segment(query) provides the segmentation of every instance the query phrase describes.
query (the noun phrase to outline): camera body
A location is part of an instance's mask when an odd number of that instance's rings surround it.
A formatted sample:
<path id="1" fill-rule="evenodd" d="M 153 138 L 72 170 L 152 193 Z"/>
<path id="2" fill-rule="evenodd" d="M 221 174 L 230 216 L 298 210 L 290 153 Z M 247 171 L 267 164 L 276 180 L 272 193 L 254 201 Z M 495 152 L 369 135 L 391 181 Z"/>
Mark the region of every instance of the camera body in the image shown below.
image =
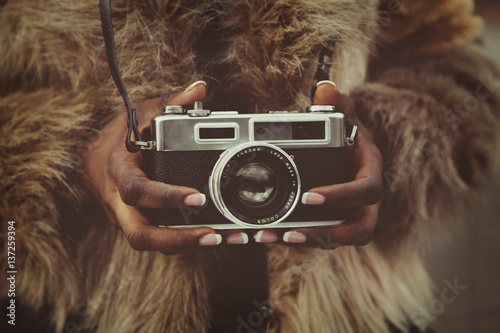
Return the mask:
<path id="1" fill-rule="evenodd" d="M 191 207 L 181 205 L 178 209 L 170 210 L 147 209 L 146 213 L 151 222 L 160 226 L 180 228 L 206 226 L 216 229 L 274 228 L 310 227 L 340 224 L 347 218 L 348 210 L 305 205 L 301 201 L 302 194 L 313 187 L 342 183 L 350 180 L 346 164 L 346 153 L 347 147 L 345 118 L 343 114 L 335 111 L 335 106 L 310 106 L 305 113 L 281 111 L 274 111 L 264 114 L 240 114 L 234 111 L 205 111 L 201 102 L 196 102 L 193 109 L 188 110 L 180 106 L 167 106 L 163 115 L 154 118 L 151 124 L 152 140 L 150 150 L 143 150 L 148 178 L 170 184 L 191 187 L 207 195 L 207 202 L 201 207 Z"/>

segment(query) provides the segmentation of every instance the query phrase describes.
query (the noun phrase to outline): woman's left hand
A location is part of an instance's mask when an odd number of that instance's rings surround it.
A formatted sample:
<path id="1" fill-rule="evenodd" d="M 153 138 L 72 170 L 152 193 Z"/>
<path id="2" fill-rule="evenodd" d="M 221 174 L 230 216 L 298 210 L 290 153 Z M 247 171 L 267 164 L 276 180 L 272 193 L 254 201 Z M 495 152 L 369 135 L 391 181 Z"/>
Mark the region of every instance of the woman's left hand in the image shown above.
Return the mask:
<path id="1" fill-rule="evenodd" d="M 368 244 L 372 239 L 377 222 L 379 207 L 382 196 L 382 157 L 380 152 L 373 142 L 371 131 L 360 122 L 356 114 L 353 101 L 347 96 L 340 93 L 332 81 L 321 81 L 318 86 L 314 99 L 314 105 L 336 105 L 336 110 L 345 114 L 348 122 L 358 126 L 355 142 L 352 146 L 348 147 L 348 157 L 356 171 L 354 179 L 347 183 L 323 186 L 310 189 L 301 197 L 304 204 L 331 207 L 353 207 L 353 215 L 342 224 L 328 227 L 302 228 L 287 230 L 263 230 L 256 234 L 256 241 L 265 243 L 274 242 L 288 245 L 314 247 L 320 247 L 330 249 L 343 245 L 355 245 L 359 246 Z"/>

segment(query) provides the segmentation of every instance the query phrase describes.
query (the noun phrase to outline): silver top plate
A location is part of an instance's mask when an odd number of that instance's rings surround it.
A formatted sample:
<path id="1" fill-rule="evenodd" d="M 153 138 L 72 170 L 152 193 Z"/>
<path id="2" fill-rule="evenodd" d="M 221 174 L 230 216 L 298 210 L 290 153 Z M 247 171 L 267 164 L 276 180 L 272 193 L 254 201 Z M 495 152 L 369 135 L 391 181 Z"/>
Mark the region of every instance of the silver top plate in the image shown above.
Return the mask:
<path id="1" fill-rule="evenodd" d="M 183 151 L 206 150 L 225 150 L 237 144 L 252 142 L 266 142 L 282 148 L 290 148 L 341 147 L 346 146 L 345 135 L 344 115 L 340 113 L 301 113 L 267 114 L 238 114 L 234 111 L 226 112 L 214 111 L 210 116 L 202 117 L 190 117 L 186 115 L 163 115 L 155 117 L 152 121 L 153 139 L 156 143 L 155 150 L 160 151 Z M 285 139 L 289 124 L 296 122 L 325 122 L 324 138 L 318 139 L 297 140 Z M 233 129 L 231 137 L 219 138 L 200 138 L 200 130 L 205 128 L 222 129 Z M 262 133 L 257 138 L 255 133 Z M 258 128 L 264 124 L 263 128 Z"/>

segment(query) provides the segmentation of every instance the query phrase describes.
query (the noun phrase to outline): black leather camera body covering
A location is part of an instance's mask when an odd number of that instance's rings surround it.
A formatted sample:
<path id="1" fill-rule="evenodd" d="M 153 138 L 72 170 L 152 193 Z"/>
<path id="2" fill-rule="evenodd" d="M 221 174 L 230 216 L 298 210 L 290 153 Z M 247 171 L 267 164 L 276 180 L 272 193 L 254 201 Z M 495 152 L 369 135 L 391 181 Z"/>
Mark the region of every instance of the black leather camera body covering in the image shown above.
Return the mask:
<path id="1" fill-rule="evenodd" d="M 231 225 L 234 230 L 242 227 L 235 224 L 225 218 L 217 209 L 213 203 L 208 188 L 208 180 L 213 167 L 223 150 L 193 151 L 156 151 L 143 151 L 146 161 L 148 178 L 170 184 L 190 187 L 194 188 L 207 196 L 207 201 L 204 206 L 196 207 L 190 207 L 182 205 L 177 209 L 171 210 L 147 209 L 147 216 L 153 224 L 167 226 L 184 226 L 217 225 L 222 224 Z M 298 148 L 282 149 L 287 153 L 294 156 L 293 160 L 296 164 L 301 181 L 300 195 L 312 188 L 322 186 L 343 183 L 349 181 L 346 156 L 347 147 L 331 147 L 329 148 Z M 348 217 L 348 209 L 329 209 L 318 206 L 305 205 L 299 202 L 289 217 L 273 227 L 278 227 L 286 222 L 296 222 L 303 226 L 307 226 L 308 222 L 319 221 L 342 221 Z"/>

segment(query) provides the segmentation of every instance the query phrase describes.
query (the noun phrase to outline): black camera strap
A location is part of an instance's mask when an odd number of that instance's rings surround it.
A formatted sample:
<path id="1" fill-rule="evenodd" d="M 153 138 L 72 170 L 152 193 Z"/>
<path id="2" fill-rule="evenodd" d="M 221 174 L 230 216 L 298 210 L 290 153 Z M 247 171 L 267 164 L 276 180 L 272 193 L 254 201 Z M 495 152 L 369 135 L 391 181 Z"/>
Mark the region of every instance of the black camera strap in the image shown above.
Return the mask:
<path id="1" fill-rule="evenodd" d="M 210 302 L 213 317 L 210 326 L 210 332 L 232 332 L 238 329 L 247 330 L 250 326 L 253 332 L 267 332 L 271 323 L 272 313 L 272 308 L 268 300 L 269 294 L 267 268 L 267 248 L 259 243 L 232 249 L 231 254 L 227 253 L 220 265 L 213 289 L 213 296 Z M 136 110 L 132 108 L 126 88 L 118 68 L 111 13 L 110 0 L 100 0 L 100 14 L 107 59 L 109 68 L 115 83 L 123 99 L 128 117 L 128 129 L 126 139 L 126 149 L 133 154 L 149 144 L 141 141 L 136 115 Z M 137 141 L 130 140 L 133 132 Z"/>
<path id="2" fill-rule="evenodd" d="M 311 92 L 311 103 L 314 104 L 314 99 L 315 93 L 317 89 L 317 83 L 326 80 L 330 80 L 330 70 L 333 63 L 333 54 L 335 50 L 336 44 L 336 38 L 332 37 L 324 44 L 319 54 L 318 66 L 313 81 Z M 347 133 L 350 133 L 349 137 L 346 138 L 347 145 L 353 145 L 357 131 L 358 126 L 353 124 L 347 123 Z"/>
<path id="3" fill-rule="evenodd" d="M 316 84 L 321 81 L 327 80 L 331 79 L 329 77 L 331 67 L 333 63 L 333 54 L 335 50 L 336 38 L 333 37 L 327 41 L 323 46 L 320 51 L 317 70 L 314 77 L 313 84 L 311 90 L 311 103 L 313 104 L 314 100 L 314 96 L 317 88 Z"/>
<path id="4" fill-rule="evenodd" d="M 132 153 L 138 152 L 141 148 L 141 146 L 146 146 L 147 143 L 141 141 L 140 133 L 138 129 L 138 123 L 136 117 L 136 110 L 132 108 L 126 88 L 118 68 L 113 30 L 110 0 L 100 0 L 99 7 L 103 34 L 105 45 L 108 64 L 111 74 L 124 102 L 128 118 L 128 127 L 125 144 L 128 151 Z M 136 141 L 131 141 L 132 133 L 134 134 Z"/>

